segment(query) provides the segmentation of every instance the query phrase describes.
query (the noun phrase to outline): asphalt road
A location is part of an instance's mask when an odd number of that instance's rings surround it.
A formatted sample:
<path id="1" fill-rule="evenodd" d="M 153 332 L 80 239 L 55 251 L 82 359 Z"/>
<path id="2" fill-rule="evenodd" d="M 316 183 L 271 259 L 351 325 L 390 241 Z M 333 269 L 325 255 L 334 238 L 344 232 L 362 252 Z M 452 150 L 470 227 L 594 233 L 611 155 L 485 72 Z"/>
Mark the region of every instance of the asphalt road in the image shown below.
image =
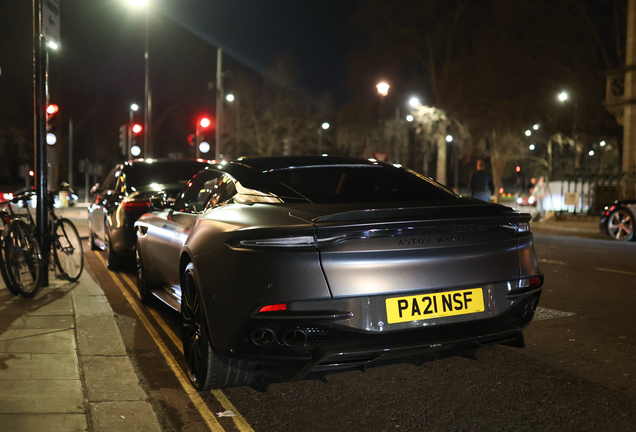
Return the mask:
<path id="1" fill-rule="evenodd" d="M 231 418 L 217 418 L 223 430 L 262 431 L 630 431 L 636 430 L 636 378 L 634 308 L 636 301 L 636 242 L 625 244 L 605 240 L 536 234 L 536 249 L 546 280 L 536 319 L 525 331 L 527 347 L 523 349 L 498 347 L 452 356 L 432 354 L 411 357 L 392 362 L 382 362 L 366 369 L 314 374 L 297 383 L 281 382 L 262 375 L 254 385 L 201 395 L 204 406 L 214 416 L 228 407 L 222 403 L 225 396 L 244 423 Z M 201 413 L 189 399 L 148 329 L 122 292 L 127 291 L 130 299 L 134 294 L 134 273 L 114 273 L 107 271 L 97 253 L 87 251 L 87 259 L 115 311 L 125 344 L 139 376 L 166 431 L 209 431 Z M 170 333 L 179 335 L 178 315 L 157 301 L 148 307 L 137 305 L 171 355 L 183 366 L 177 338 L 170 339 Z"/>

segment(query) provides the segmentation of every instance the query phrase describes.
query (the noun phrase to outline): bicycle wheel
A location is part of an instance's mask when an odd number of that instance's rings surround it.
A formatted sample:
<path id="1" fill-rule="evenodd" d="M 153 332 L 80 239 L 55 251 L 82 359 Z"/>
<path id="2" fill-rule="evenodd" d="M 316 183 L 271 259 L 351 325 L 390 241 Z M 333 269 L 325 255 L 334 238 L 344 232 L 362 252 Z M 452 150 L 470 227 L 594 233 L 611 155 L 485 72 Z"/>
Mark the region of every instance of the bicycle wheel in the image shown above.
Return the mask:
<path id="1" fill-rule="evenodd" d="M 5 232 L 8 232 L 8 225 L 5 225 L 5 227 L 3 230 L 2 239 L 0 242 L 0 271 L 1 275 L 6 287 L 11 294 L 16 295 L 20 295 L 14 287 L 8 276 L 6 265 L 4 250 L 4 244 Z"/>
<path id="2" fill-rule="evenodd" d="M 72 282 L 78 279 L 83 269 L 83 250 L 81 240 L 77 230 L 72 222 L 65 218 L 61 218 L 56 221 L 54 228 L 54 238 L 52 246 L 55 263 L 62 274 L 66 275 L 66 279 Z"/>
<path id="3" fill-rule="evenodd" d="M 37 240 L 33 235 L 28 225 L 24 222 L 20 220 L 13 220 L 10 224 L 6 235 L 4 239 L 3 250 L 8 278 L 14 289 L 21 295 L 25 297 L 33 297 L 38 291 L 43 262 L 43 257 L 40 246 Z"/>

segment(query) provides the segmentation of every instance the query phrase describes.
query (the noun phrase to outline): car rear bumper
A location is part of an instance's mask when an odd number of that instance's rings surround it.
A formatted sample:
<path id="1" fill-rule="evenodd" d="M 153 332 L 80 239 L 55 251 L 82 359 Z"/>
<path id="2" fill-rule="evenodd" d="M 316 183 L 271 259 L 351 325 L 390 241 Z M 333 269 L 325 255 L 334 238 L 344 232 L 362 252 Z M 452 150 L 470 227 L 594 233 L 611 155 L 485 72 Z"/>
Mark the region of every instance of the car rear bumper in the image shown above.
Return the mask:
<path id="1" fill-rule="evenodd" d="M 347 329 L 340 324 L 348 319 L 343 313 L 334 312 L 323 317 L 311 316 L 302 313 L 262 317 L 250 320 L 250 324 L 234 338 L 230 348 L 232 356 L 263 365 L 263 369 L 280 378 L 290 380 L 300 380 L 310 372 L 333 369 L 365 366 L 377 360 L 428 352 L 473 349 L 502 344 L 524 347 L 523 330 L 531 321 L 541 295 L 539 289 L 519 299 L 503 313 L 490 318 L 476 320 L 469 323 L 460 322 L 407 329 L 402 331 L 377 332 Z"/>

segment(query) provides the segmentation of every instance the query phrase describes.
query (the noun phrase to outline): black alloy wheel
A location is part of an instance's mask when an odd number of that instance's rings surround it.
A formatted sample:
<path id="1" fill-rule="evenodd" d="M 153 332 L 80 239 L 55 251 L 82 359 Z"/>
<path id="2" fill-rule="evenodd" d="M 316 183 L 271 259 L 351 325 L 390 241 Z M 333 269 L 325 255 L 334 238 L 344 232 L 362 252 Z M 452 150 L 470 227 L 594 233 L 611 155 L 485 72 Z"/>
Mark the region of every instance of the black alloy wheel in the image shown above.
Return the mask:
<path id="1" fill-rule="evenodd" d="M 145 304 L 149 303 L 152 297 L 151 290 L 149 288 L 141 252 L 140 247 L 140 243 L 138 239 L 135 252 L 137 264 L 137 280 L 138 296 L 141 302 Z"/>
<path id="2" fill-rule="evenodd" d="M 634 218 L 629 209 L 623 208 L 618 208 L 609 215 L 607 223 L 607 232 L 609 236 L 618 241 L 630 241 L 634 236 Z"/>
<path id="3" fill-rule="evenodd" d="M 208 334 L 205 313 L 199 292 L 196 286 L 196 281 L 194 265 L 189 263 L 184 272 L 181 285 L 182 289 L 181 307 L 182 323 L 182 336 L 183 348 L 189 379 L 196 390 L 201 391 L 247 385 L 253 382 L 258 375 L 257 365 L 243 361 L 222 357 L 213 351 Z"/>

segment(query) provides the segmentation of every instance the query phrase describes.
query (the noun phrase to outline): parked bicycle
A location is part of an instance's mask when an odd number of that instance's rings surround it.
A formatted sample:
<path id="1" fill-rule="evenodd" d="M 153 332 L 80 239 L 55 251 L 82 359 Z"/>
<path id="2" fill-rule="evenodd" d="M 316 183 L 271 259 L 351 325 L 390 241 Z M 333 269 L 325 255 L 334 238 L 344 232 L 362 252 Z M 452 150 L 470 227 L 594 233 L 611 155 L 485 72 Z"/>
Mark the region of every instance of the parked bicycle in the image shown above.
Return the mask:
<path id="1" fill-rule="evenodd" d="M 4 226 L 2 234 L 2 244 L 0 248 L 0 271 L 7 288 L 12 294 L 27 297 L 31 297 L 35 295 L 38 289 L 44 260 L 39 242 L 34 236 L 30 214 L 16 214 L 10 204 L 28 200 L 27 196 L 18 196 L 11 200 L 0 203 L 7 207 L 0 212 Z"/>
<path id="2" fill-rule="evenodd" d="M 83 250 L 81 240 L 78 232 L 72 221 L 66 218 L 56 216 L 54 204 L 54 199 L 62 190 L 72 195 L 72 191 L 68 186 L 63 184 L 62 189 L 47 193 L 47 210 L 49 214 L 48 230 L 45 237 L 50 241 L 51 251 L 49 262 L 50 270 L 54 270 L 56 278 L 73 282 L 79 278 L 83 269 Z M 34 192 L 27 192 L 16 197 L 7 204 L 9 219 L 8 230 L 5 226 L 8 237 L 3 236 L 3 238 L 12 239 L 11 233 L 18 229 L 20 233 L 26 230 L 30 234 L 29 241 L 41 252 L 39 245 L 35 239 L 36 227 L 29 209 L 29 202 L 35 194 Z M 28 297 L 35 295 L 39 281 L 39 273 L 35 286 L 29 282 L 24 289 L 20 289 L 20 285 L 16 286 L 12 277 L 18 270 L 14 267 L 20 263 L 5 252 L 4 266 L 7 276 L 8 282 L 7 287 L 13 292 Z M 16 214 L 11 207 L 11 203 L 23 203 L 24 213 Z M 2 250 L 9 249 L 5 241 Z M 20 227 L 11 229 L 11 223 Z M 35 268 L 32 272 L 36 277 Z"/>

